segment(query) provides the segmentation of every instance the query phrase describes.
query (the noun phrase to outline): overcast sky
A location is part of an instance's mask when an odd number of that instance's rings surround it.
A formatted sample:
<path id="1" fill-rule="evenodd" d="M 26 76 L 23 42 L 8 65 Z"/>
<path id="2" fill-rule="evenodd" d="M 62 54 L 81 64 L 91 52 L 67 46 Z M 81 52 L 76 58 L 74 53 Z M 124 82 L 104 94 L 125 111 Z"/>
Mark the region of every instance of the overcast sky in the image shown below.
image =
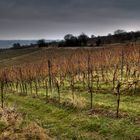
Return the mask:
<path id="1" fill-rule="evenodd" d="M 93 34 L 96 35 L 105 35 L 109 33 L 113 33 L 114 30 L 119 29 L 123 29 L 129 31 L 133 30 L 134 31 L 140 29 L 140 0 L 0 0 L 0 39 L 38 39 L 42 38 L 49 39 L 61 39 L 65 34 L 70 33 L 77 35 L 83 32 L 89 35 Z"/>

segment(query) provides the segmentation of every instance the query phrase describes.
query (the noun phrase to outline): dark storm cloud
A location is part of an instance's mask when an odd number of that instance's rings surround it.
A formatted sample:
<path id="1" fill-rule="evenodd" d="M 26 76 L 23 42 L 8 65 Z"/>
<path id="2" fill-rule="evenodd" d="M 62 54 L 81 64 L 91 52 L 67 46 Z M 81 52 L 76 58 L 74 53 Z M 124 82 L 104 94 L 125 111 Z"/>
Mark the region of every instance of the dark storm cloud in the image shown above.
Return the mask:
<path id="1" fill-rule="evenodd" d="M 140 18 L 139 16 L 140 12 L 139 8 L 140 4 L 140 0 L 1 0 L 0 3 L 0 38 L 39 38 L 43 37 L 52 38 L 60 38 L 65 34 L 70 32 L 76 34 L 83 32 L 85 32 L 89 34 L 93 33 L 94 34 L 102 34 L 110 32 L 118 28 L 123 28 L 129 30 L 137 30 L 140 24 Z"/>

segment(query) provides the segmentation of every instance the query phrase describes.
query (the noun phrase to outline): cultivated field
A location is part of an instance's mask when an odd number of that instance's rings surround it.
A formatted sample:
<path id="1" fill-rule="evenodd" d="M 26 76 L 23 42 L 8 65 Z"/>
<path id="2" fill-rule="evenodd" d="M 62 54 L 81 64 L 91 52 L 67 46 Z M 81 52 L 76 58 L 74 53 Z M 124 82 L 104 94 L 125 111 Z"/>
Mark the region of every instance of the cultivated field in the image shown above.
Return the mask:
<path id="1" fill-rule="evenodd" d="M 77 140 L 102 140 L 106 139 L 113 140 L 136 140 L 140 139 L 140 46 L 123 45 L 123 47 L 119 46 L 96 48 L 33 48 L 29 49 L 7 50 L 0 53 L 0 68 L 1 104 L 2 116 L 0 122 L 1 139 L 7 137 L 11 139 L 18 139 L 18 137 L 22 137 L 24 139 L 39 139 L 43 140 L 48 139 L 64 140 L 70 139 Z M 10 107 L 13 107 L 15 112 L 19 118 L 13 115 L 14 123 L 6 123 L 7 121 L 3 120 L 3 115 Z M 36 130 L 32 132 L 32 130 L 35 125 Z M 25 129 L 27 134 L 23 134 Z"/>

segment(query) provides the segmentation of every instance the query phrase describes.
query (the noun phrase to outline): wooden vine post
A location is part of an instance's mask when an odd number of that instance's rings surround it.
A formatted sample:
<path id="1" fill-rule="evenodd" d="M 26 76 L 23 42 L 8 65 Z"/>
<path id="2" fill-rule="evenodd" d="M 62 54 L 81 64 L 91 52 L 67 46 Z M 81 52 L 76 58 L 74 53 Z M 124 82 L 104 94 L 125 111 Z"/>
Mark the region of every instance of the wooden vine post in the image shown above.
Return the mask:
<path id="1" fill-rule="evenodd" d="M 117 92 L 117 102 L 116 115 L 117 119 L 119 116 L 119 112 L 120 104 L 121 94 L 121 90 L 120 92 L 121 88 L 121 85 L 123 81 L 123 76 L 124 72 L 123 74 L 124 68 L 124 52 L 122 48 L 121 59 L 121 73 L 120 82 L 119 80 L 116 88 Z"/>
<path id="2" fill-rule="evenodd" d="M 51 75 L 51 62 L 52 61 L 48 60 L 48 80 L 49 78 L 48 83 L 49 81 L 49 87 L 51 93 L 52 91 L 52 85 L 51 80 L 52 82 Z"/>
<path id="3" fill-rule="evenodd" d="M 88 74 L 88 90 L 90 94 L 90 107 L 92 110 L 93 106 L 93 92 L 92 87 L 91 76 L 90 72 L 91 72 L 90 59 L 90 55 L 88 51 L 88 58 L 87 62 L 88 60 L 87 64 L 87 68 L 88 72 L 87 70 Z"/>
<path id="4" fill-rule="evenodd" d="M 1 108 L 5 107 L 4 106 L 4 83 L 5 82 L 1 81 Z"/>

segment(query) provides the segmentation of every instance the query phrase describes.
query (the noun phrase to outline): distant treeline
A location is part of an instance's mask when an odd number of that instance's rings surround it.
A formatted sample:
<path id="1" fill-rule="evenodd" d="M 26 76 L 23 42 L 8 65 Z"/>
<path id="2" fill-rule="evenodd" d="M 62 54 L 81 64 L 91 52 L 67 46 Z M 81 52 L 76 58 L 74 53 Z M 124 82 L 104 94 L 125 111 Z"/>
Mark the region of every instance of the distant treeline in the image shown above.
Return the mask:
<path id="1" fill-rule="evenodd" d="M 113 35 L 111 34 L 106 35 L 108 36 L 97 36 L 91 35 L 91 37 L 88 37 L 86 34 L 82 33 L 81 35 L 77 36 L 73 36 L 72 34 L 68 34 L 64 37 L 64 41 L 59 42 L 59 46 L 63 47 L 67 46 L 65 47 L 74 46 L 72 47 L 77 46 L 101 46 L 105 44 L 121 43 L 134 42 L 138 41 L 140 38 L 140 31 L 132 32 L 127 32 L 123 30 L 116 30 Z"/>
<path id="2" fill-rule="evenodd" d="M 91 37 L 90 37 L 84 33 L 80 34 L 79 36 L 75 36 L 71 34 L 68 34 L 64 36 L 64 40 L 60 41 L 45 42 L 45 40 L 43 39 L 37 41 L 36 44 L 24 45 L 24 46 L 19 43 L 14 43 L 12 48 L 10 49 L 18 49 L 32 47 L 74 47 L 81 46 L 85 47 L 88 46 L 92 47 L 97 46 L 101 46 L 105 44 L 121 43 L 134 42 L 135 42 L 140 39 L 140 31 L 132 32 L 127 32 L 123 30 L 116 30 L 113 35 L 111 34 L 106 35 L 108 36 L 97 36 L 91 35 Z"/>

